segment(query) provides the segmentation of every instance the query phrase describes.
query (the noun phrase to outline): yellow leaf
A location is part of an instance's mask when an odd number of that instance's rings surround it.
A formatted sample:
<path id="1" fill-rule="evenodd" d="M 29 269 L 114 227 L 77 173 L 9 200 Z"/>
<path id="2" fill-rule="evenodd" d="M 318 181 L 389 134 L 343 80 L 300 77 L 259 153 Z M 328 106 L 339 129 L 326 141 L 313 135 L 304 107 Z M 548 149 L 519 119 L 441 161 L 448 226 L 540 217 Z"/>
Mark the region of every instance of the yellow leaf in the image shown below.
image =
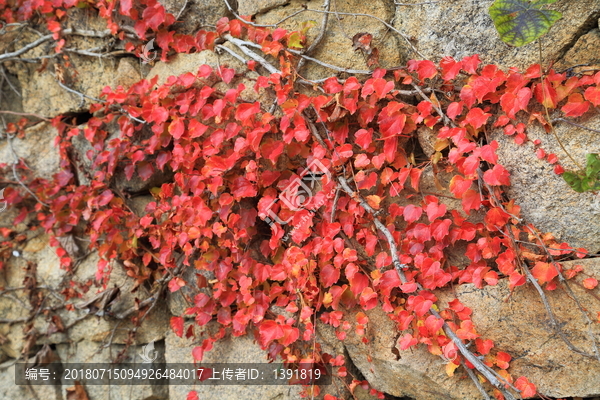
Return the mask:
<path id="1" fill-rule="evenodd" d="M 323 297 L 323 304 L 326 308 L 327 307 L 332 303 L 333 299 L 332 295 L 330 292 L 326 292 Z"/>
<path id="2" fill-rule="evenodd" d="M 460 365 L 454 364 L 454 362 L 450 362 L 446 365 L 445 369 L 448 376 L 451 377 L 454 375 L 454 372 L 458 367 Z"/>
<path id="3" fill-rule="evenodd" d="M 371 195 L 366 197 L 367 203 L 374 209 L 378 210 L 380 205 L 381 199 L 379 196 L 373 195 Z"/>

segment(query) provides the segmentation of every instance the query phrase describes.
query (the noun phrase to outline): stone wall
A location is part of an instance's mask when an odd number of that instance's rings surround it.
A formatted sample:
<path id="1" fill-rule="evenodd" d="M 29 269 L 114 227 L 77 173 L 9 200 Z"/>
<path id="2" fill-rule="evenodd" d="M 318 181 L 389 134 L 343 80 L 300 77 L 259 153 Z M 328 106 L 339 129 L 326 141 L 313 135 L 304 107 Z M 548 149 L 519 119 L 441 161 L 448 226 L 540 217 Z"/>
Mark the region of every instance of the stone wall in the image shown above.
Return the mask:
<path id="1" fill-rule="evenodd" d="M 86 238 L 75 235 L 62 238 L 76 260 L 76 270 L 71 276 L 61 268 L 55 250 L 42 230 L 29 230 L 30 215 L 16 227 L 12 226 L 20 210 L 8 209 L 0 214 L 0 227 L 14 228 L 21 237 L 0 274 L 0 399 L 66 399 L 66 388 L 14 387 L 14 361 L 25 354 L 33 355 L 48 351 L 63 361 L 110 362 L 124 349 L 123 360 L 135 361 L 145 345 L 152 342 L 166 362 L 192 362 L 191 349 L 198 344 L 175 336 L 168 325 L 171 316 L 180 315 L 187 306 L 184 295 L 192 297 L 196 292 L 189 286 L 159 302 L 137 328 L 133 346 L 124 346 L 134 327 L 125 315 L 141 300 L 149 297 L 149 289 L 127 278 L 119 262 L 114 262 L 108 288 L 119 288 L 119 294 L 106 309 L 96 307 L 102 289 L 93 284 L 99 255 L 86 251 Z M 339 14 L 330 16 L 324 40 L 311 56 L 340 68 L 369 69 L 365 56 L 352 48 L 352 37 L 359 32 L 370 32 L 381 54 L 381 67 L 392 68 L 419 56 L 407 45 L 407 41 L 425 57 L 438 61 L 444 56 L 460 57 L 478 53 L 482 61 L 506 67 L 524 67 L 540 60 L 537 44 L 511 49 L 499 40 L 486 10 L 493 0 L 440 1 L 423 4 L 421 0 L 406 0 L 399 6 L 388 0 L 340 0 L 330 6 Z M 588 397 L 600 395 L 600 365 L 569 350 L 549 326 L 549 318 L 533 286 L 523 286 L 511 293 L 504 282 L 480 290 L 465 284 L 443 294 L 449 299 L 454 295 L 474 310 L 473 319 L 480 333 L 493 340 L 500 349 L 515 355 L 512 375 L 525 375 L 535 382 L 543 395 L 550 397 Z M 480 399 L 479 394 L 464 376 L 447 377 L 439 359 L 422 350 L 393 353 L 397 329 L 380 309 L 370 311 L 372 342 L 366 345 L 353 335 L 342 345 L 328 326 L 319 325 L 319 343 L 335 354 L 346 354 L 349 365 L 375 388 L 391 396 L 428 400 L 447 399 Z M 508 194 L 521 206 L 525 220 L 554 235 L 559 240 L 600 252 L 600 199 L 592 194 L 576 194 L 542 161 L 538 161 L 529 145 L 518 146 L 501 133 L 493 133 L 492 137 L 500 143 L 499 160 L 510 171 L 513 185 Z M 141 78 L 159 75 L 159 84 L 172 75 L 197 71 L 199 64 L 226 65 L 246 74 L 233 81 L 251 87 L 257 73 L 248 73 L 239 61 L 227 53 L 204 52 L 175 56 L 167 63 L 142 64 L 132 57 L 102 59 L 73 55 L 77 76 L 66 77 L 75 89 L 90 97 L 97 97 L 104 85 L 130 85 Z M 543 63 L 552 61 L 559 69 L 581 64 L 600 65 L 598 20 L 600 16 L 600 0 L 560 0 L 552 6 L 565 14 L 543 41 Z M 5 83 L 0 108 L 52 118 L 60 113 L 85 114 L 92 100 L 63 91 L 50 71 L 20 63 L 6 63 L 6 72 L 19 93 L 17 97 Z M 48 122 L 42 122 L 27 130 L 24 139 L 0 140 L 0 163 L 12 163 L 16 156 L 25 160 L 35 175 L 48 179 L 59 170 L 58 150 L 53 146 L 55 131 Z M 322 10 L 321 0 L 239 0 L 231 6 L 241 14 L 253 15 L 259 24 L 273 24 L 304 8 Z M 215 23 L 229 12 L 221 0 L 166 0 L 162 3 L 173 13 L 185 7 L 180 28 L 185 34 Z M 88 399 L 174 400 L 184 399 L 190 387 L 91 387 L 86 387 Z M 298 399 L 300 388 L 274 386 L 216 387 L 198 386 L 199 398 L 242 399 Z M 587 334 L 600 335 L 596 324 L 589 328 L 580 314 L 573 314 L 572 298 L 559 289 L 548 296 L 566 335 L 587 351 Z M 207 356 L 207 362 L 266 362 L 265 354 L 250 335 L 219 341 Z M 597 136 L 565 124 L 557 124 L 557 133 L 573 156 L 581 159 L 584 153 L 600 152 Z M 281 24 L 282 28 L 297 29 L 303 21 L 318 21 L 308 32 L 309 41 L 318 36 L 322 15 L 305 10 Z M 339 72 L 309 61 L 301 72 L 306 79 L 321 79 Z M 573 289 L 585 302 L 586 311 L 594 317 L 600 310 L 597 288 L 590 296 L 573 283 Z M 528 131 L 532 139 L 541 138 L 547 151 L 564 157 L 554 138 L 535 128 Z M 47 298 L 43 312 L 32 314 L 31 281 Z M 579 261 L 590 275 L 600 278 L 600 263 L 592 259 Z M 15 38 L 11 45 L 0 44 L 2 53 L 10 46 L 19 47 L 36 39 L 34 33 Z M 132 198 L 129 206 L 141 216 L 150 196 Z M 352 398 L 347 388 L 338 383 L 325 391 L 344 398 Z M 425 153 L 431 147 L 435 136 L 421 131 L 418 138 Z M 270 94 L 248 90 L 241 94 L 248 101 L 269 99 Z M 596 114 L 576 122 L 600 130 L 600 115 Z M 85 297 L 67 300 L 70 280 Z M 101 20 L 85 17 L 86 29 L 103 29 Z M 359 386 L 353 395 L 360 400 L 374 398 Z M 79 40 L 88 47 L 100 45 L 103 39 Z M 423 178 L 425 184 L 434 185 L 430 170 Z M 83 10 L 74 10 L 71 17 L 82 20 Z M 45 49 L 36 48 L 27 55 L 41 56 Z M 447 207 L 460 209 L 460 205 L 450 199 Z M 81 159 L 86 159 L 84 142 L 79 149 Z M 453 259 L 459 264 L 461 256 L 459 249 Z"/>

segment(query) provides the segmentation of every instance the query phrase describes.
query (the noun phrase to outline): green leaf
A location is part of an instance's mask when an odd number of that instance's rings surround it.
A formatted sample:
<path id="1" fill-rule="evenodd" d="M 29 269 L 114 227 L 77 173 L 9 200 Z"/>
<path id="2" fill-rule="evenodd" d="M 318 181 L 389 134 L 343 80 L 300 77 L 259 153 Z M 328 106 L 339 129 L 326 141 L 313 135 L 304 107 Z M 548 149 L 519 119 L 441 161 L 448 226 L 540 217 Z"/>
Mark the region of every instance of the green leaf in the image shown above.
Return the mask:
<path id="1" fill-rule="evenodd" d="M 584 177 L 579 174 L 574 172 L 567 171 L 562 174 L 563 178 L 572 189 L 577 192 L 581 193 L 585 191 L 583 181 Z"/>
<path id="2" fill-rule="evenodd" d="M 511 45 L 519 47 L 529 43 L 539 38 L 547 32 L 555 22 L 562 18 L 562 14 L 558 11 L 541 9 L 544 5 L 553 3 L 557 0 L 496 0 L 489 9 L 489 13 L 502 40 Z"/>
<path id="3" fill-rule="evenodd" d="M 586 175 L 589 177 L 597 177 L 600 173 L 600 159 L 599 155 L 594 153 L 589 153 L 591 154 L 587 154 L 586 159 L 587 164 L 586 165 Z"/>
<path id="4" fill-rule="evenodd" d="M 287 43 L 288 47 L 295 48 L 303 48 L 302 41 L 302 37 L 299 32 L 295 31 L 290 34 L 288 38 Z"/>

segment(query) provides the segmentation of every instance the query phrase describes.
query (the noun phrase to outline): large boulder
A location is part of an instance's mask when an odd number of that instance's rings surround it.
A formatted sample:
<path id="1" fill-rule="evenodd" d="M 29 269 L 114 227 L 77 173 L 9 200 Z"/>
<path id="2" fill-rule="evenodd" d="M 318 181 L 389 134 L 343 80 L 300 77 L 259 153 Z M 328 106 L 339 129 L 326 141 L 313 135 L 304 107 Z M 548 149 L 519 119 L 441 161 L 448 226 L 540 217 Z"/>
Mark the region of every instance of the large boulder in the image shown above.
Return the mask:
<path id="1" fill-rule="evenodd" d="M 428 2 L 417 0 L 407 0 L 397 7 L 394 26 L 416 41 L 416 47 L 427 59 L 438 60 L 445 56 L 451 56 L 458 59 L 478 53 L 484 63 L 497 64 L 503 68 L 514 67 L 525 68 L 532 64 L 540 62 L 538 43 L 534 42 L 522 47 L 510 47 L 501 41 L 490 17 L 488 9 L 494 0 L 468 0 Z M 597 21 L 600 14 L 600 0 L 583 0 L 575 2 L 567 0 L 559 0 L 549 8 L 562 12 L 563 16 L 542 39 L 542 62 L 546 65 L 549 61 L 559 59 L 571 48 L 578 38 L 597 26 Z"/>
<path id="2" fill-rule="evenodd" d="M 11 144 L 8 140 L 0 140 L 0 164 L 4 163 L 11 165 L 17 161 L 17 159 L 22 159 L 31 170 L 27 172 L 32 178 L 35 177 L 51 180 L 54 174 L 60 172 L 59 161 L 59 153 L 58 148 L 54 146 L 53 142 L 56 135 L 56 130 L 48 122 L 42 122 L 25 130 L 25 134 L 23 138 L 14 137 Z M 17 173 L 22 174 L 22 170 L 18 169 Z"/>
<path id="3" fill-rule="evenodd" d="M 477 333 L 486 339 L 491 339 L 495 345 L 495 350 L 510 353 L 513 358 L 509 372 L 513 377 L 526 376 L 537 388 L 540 394 L 554 398 L 596 396 L 600 394 L 600 361 L 573 352 L 550 325 L 550 319 L 536 290 L 530 285 L 519 286 L 510 292 L 507 280 L 503 279 L 495 286 L 489 286 L 479 289 L 471 284 L 464 284 L 438 294 L 438 305 L 445 309 L 448 302 L 456 298 L 473 311 L 472 317 Z M 391 350 L 397 346 L 398 328 L 381 309 L 376 308 L 367 312 L 369 323 L 366 332 L 370 342 L 366 344 L 350 329 L 344 344 L 354 364 L 377 390 L 397 396 L 408 396 L 421 400 L 478 400 L 482 397 L 464 371 L 458 368 L 452 378 L 446 374 L 443 359 L 430 354 L 423 346 L 395 353 Z M 589 339 L 589 333 L 598 336 L 600 329 L 596 324 L 588 326 L 575 301 L 561 288 L 545 292 L 556 319 L 566 337 L 578 348 L 593 355 L 593 345 Z M 600 277 L 600 263 L 595 259 L 564 262 L 564 268 L 572 268 L 576 265 L 583 265 L 585 274 L 568 283 L 592 320 L 595 320 L 600 307 L 596 289 L 592 292 L 582 289 L 581 280 L 588 276 Z M 350 314 L 349 321 L 354 320 Z"/>
<path id="4" fill-rule="evenodd" d="M 521 207 L 521 214 L 525 221 L 533 224 L 542 231 L 552 233 L 558 240 L 566 242 L 575 247 L 583 247 L 594 253 L 600 251 L 600 198 L 592 193 L 578 193 L 571 189 L 564 179 L 553 172 L 554 167 L 545 160 L 538 159 L 533 141 L 537 139 L 542 141 L 541 146 L 547 154 L 555 153 L 566 170 L 578 168 L 564 152 L 554 135 L 546 133 L 539 124 L 529 124 L 527 131 L 530 141 L 522 145 L 516 145 L 511 137 L 507 136 L 501 131 L 492 134 L 492 138 L 500 144 L 497 152 L 500 164 L 504 165 L 511 174 L 511 185 L 507 190 L 508 196 Z M 568 152 L 579 164 L 585 165 L 586 153 L 600 153 L 600 145 L 597 134 L 564 122 L 556 122 L 554 126 L 556 134 Z M 574 121 L 579 124 L 600 131 L 600 117 L 592 111 Z"/>
<path id="5" fill-rule="evenodd" d="M 372 46 L 378 47 L 380 67 L 389 68 L 400 65 L 401 61 L 410 56 L 410 52 L 399 38 L 384 25 L 381 20 L 388 22 L 394 18 L 394 6 L 392 2 L 381 0 L 375 0 L 367 2 L 356 0 L 332 1 L 331 10 L 340 13 L 368 14 L 374 17 L 337 14 L 330 15 L 323 40 L 311 55 L 318 60 L 341 68 L 367 70 L 375 68 L 367 65 L 368 58 L 362 51 L 353 49 L 353 37 L 359 33 L 368 33 L 372 35 Z M 284 6 L 276 8 L 256 16 L 256 21 L 261 24 L 275 24 L 296 12 L 305 8 L 322 11 L 323 1 L 319 0 L 304 1 L 298 0 L 292 0 Z M 316 21 L 315 25 L 307 31 L 307 47 L 320 34 L 323 14 L 308 11 L 297 14 L 277 26 L 289 30 L 300 30 L 303 22 Z M 309 79 L 319 79 L 337 75 L 337 71 L 309 61 L 304 69 L 300 71 L 300 75 Z"/>

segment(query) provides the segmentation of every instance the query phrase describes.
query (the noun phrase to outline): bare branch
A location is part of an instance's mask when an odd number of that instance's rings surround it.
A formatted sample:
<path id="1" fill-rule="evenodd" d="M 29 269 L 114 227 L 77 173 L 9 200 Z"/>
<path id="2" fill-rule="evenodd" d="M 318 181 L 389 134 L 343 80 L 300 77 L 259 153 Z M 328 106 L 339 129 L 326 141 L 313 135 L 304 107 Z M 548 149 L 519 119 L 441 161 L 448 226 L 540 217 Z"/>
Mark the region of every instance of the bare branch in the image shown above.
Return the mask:
<path id="1" fill-rule="evenodd" d="M 225 34 L 224 38 L 230 42 L 235 45 L 246 55 L 259 63 L 272 74 L 277 73 L 282 73 L 272 65 L 264 58 L 253 51 L 247 48 L 248 42 L 233 37 L 229 34 Z"/>
<path id="2" fill-rule="evenodd" d="M 324 13 L 322 19 L 320 31 L 318 35 L 311 44 L 306 50 L 303 54 L 307 56 L 311 55 L 313 51 L 314 51 L 324 38 L 327 27 L 329 17 L 329 13 Z M 330 11 L 330 0 L 325 0 L 322 8 L 326 11 Z M 299 62 L 297 68 L 299 72 L 304 65 L 307 58 L 302 58 Z"/>
<path id="3" fill-rule="evenodd" d="M 600 133 L 600 130 L 595 129 L 584 126 L 573 122 L 563 118 L 557 118 L 552 120 L 552 123 L 559 122 L 557 121 L 565 122 L 571 125 L 576 126 L 583 129 L 593 132 L 598 133 Z"/>
<path id="4" fill-rule="evenodd" d="M 510 392 L 505 389 L 504 385 L 508 383 L 512 389 L 519 393 L 519 391 L 502 378 L 504 382 L 501 382 L 497 377 L 497 373 L 487 366 L 478 358 L 473 354 L 434 308 L 430 308 L 429 312 L 444 322 L 443 328 L 445 333 L 455 344 L 464 358 L 468 360 L 490 383 L 503 393 L 507 400 L 515 400 L 515 398 Z M 373 215 L 373 220 L 377 228 L 387 239 L 393 263 L 401 281 L 404 285 L 407 281 L 405 276 L 403 270 L 409 267 L 399 261 L 397 246 L 392 234 L 384 224 L 377 218 L 375 210 L 371 207 L 355 192 L 349 186 L 347 180 L 343 177 L 338 177 L 339 187 L 343 190 L 355 200 L 368 212 Z M 417 283 L 418 289 L 423 290 L 422 286 Z"/>
<path id="5" fill-rule="evenodd" d="M 216 48 L 219 49 L 226 51 L 228 53 L 232 56 L 237 59 L 244 64 L 248 63 L 246 62 L 248 61 L 241 56 L 236 53 L 232 50 L 222 45 L 217 45 Z"/>
<path id="6" fill-rule="evenodd" d="M 309 60 L 323 66 L 340 72 L 344 72 L 350 74 L 360 74 L 369 75 L 373 72 L 368 70 L 363 70 L 347 69 L 330 64 L 324 62 L 314 58 L 308 56 L 303 54 L 299 51 L 291 49 L 286 50 L 292 53 L 298 55 L 304 59 Z"/>

